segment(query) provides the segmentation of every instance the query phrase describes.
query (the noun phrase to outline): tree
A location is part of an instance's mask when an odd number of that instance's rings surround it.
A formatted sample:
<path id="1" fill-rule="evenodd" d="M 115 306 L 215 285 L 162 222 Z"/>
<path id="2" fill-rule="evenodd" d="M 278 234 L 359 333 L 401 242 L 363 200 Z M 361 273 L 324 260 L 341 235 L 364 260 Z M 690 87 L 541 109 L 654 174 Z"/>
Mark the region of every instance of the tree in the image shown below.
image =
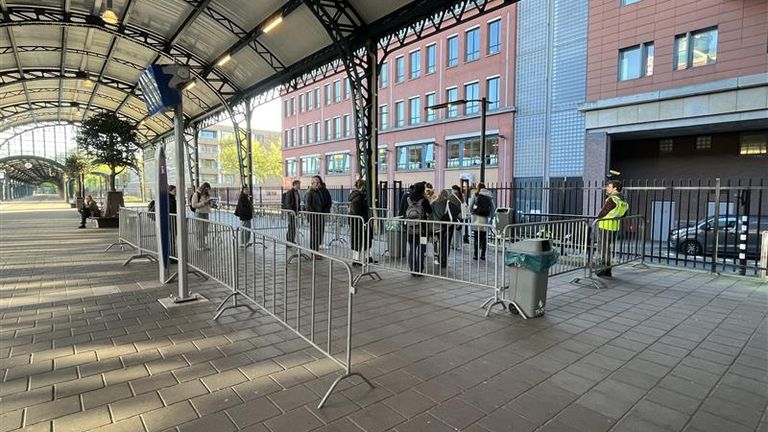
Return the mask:
<path id="1" fill-rule="evenodd" d="M 91 164 L 87 156 L 82 151 L 77 151 L 69 154 L 64 161 L 65 173 L 71 178 L 76 179 L 77 185 L 77 197 L 83 198 L 83 176 L 89 172 L 91 168 Z"/>
<path id="2" fill-rule="evenodd" d="M 133 123 L 118 118 L 116 114 L 109 112 L 105 112 L 93 116 L 83 122 L 79 130 L 76 140 L 79 146 L 91 157 L 94 164 L 105 164 L 110 170 L 109 183 L 110 192 L 115 192 L 115 177 L 129 167 L 138 172 L 138 167 L 136 153 L 139 149 L 137 143 L 138 137 Z"/>
<path id="3" fill-rule="evenodd" d="M 259 142 L 254 140 L 252 144 L 253 175 L 256 183 L 264 183 L 269 177 L 276 176 L 280 176 L 282 172 L 282 149 L 279 143 L 275 142 L 271 143 L 267 148 Z M 237 147 L 237 143 L 234 135 L 230 135 L 220 140 L 220 158 L 219 162 L 222 173 L 231 175 L 235 175 L 239 174 L 239 161 Z"/>

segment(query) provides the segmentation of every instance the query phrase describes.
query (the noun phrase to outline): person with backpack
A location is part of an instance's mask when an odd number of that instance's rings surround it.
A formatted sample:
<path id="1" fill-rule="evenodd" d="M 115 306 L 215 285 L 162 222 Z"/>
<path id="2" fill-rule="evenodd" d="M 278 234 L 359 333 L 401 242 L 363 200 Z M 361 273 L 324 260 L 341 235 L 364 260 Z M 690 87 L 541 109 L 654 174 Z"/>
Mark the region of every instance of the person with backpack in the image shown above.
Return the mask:
<path id="1" fill-rule="evenodd" d="M 253 217 L 254 209 L 253 204 L 249 195 L 249 188 L 245 185 L 241 191 L 235 211 L 234 210 L 234 215 L 240 219 L 242 227 L 247 229 L 241 230 L 240 246 L 245 247 L 248 243 L 250 239 L 250 235 L 251 221 Z"/>
<path id="2" fill-rule="evenodd" d="M 472 199 L 469 206 L 472 216 L 473 231 L 474 239 L 473 243 L 474 247 L 473 259 L 477 260 L 479 255 L 479 260 L 486 260 L 487 238 L 487 225 L 490 221 L 495 210 L 492 193 L 486 189 L 484 182 L 477 185 L 477 192 Z"/>
<path id="3" fill-rule="evenodd" d="M 365 180 L 359 178 L 355 183 L 355 189 L 351 191 L 348 200 L 348 214 L 351 216 L 360 216 L 362 220 L 356 218 L 351 220 L 351 231 L 350 235 L 351 245 L 353 252 L 353 259 L 357 265 L 366 259 L 373 263 L 373 258 L 367 257 L 371 242 L 370 232 L 366 232 L 364 224 L 368 222 L 370 218 L 370 209 L 365 190 Z"/>
<path id="4" fill-rule="evenodd" d="M 455 230 L 455 226 L 449 224 L 435 223 L 432 230 L 435 255 L 435 264 L 443 268 L 447 267 L 450 249 L 450 245 L 453 239 Z M 454 222 L 458 220 L 460 216 L 460 207 L 450 200 L 451 190 L 443 190 L 438 194 L 436 199 L 432 204 L 432 220 L 442 222 Z"/>
<path id="5" fill-rule="evenodd" d="M 459 215 L 453 222 L 464 222 L 468 220 L 471 215 L 468 206 L 465 201 L 461 189 L 458 185 L 453 185 L 451 189 L 451 193 L 449 197 L 449 201 L 451 204 L 459 209 Z M 453 237 L 453 244 L 451 248 L 457 250 L 461 250 L 463 245 L 463 225 L 456 225 L 456 232 Z"/>
<path id="6" fill-rule="evenodd" d="M 309 216 L 310 232 L 310 248 L 315 251 L 319 251 L 324 238 L 325 218 L 323 215 L 329 213 L 332 206 L 332 201 L 329 193 L 320 176 L 313 176 L 309 192 L 307 194 L 305 207 L 306 211 L 311 212 Z M 323 258 L 317 255 L 318 260 Z"/>
<path id="7" fill-rule="evenodd" d="M 201 219 L 208 220 L 210 211 L 212 207 L 210 194 L 211 186 L 209 182 L 205 182 L 190 196 L 190 209 L 194 212 L 196 217 Z M 197 247 L 202 250 L 206 248 L 206 239 L 208 231 L 208 222 L 197 222 Z"/>
<path id="8" fill-rule="evenodd" d="M 624 217 L 628 210 L 628 205 L 622 193 L 623 185 L 619 180 L 612 180 L 607 183 L 605 188 L 607 195 L 604 205 L 597 216 L 597 229 L 598 244 L 601 256 L 602 269 L 596 272 L 596 275 L 600 277 L 612 277 L 611 266 L 611 257 L 613 253 L 613 246 L 615 242 L 616 235 L 620 228 L 621 224 L 620 218 Z"/>
<path id="9" fill-rule="evenodd" d="M 291 211 L 287 214 L 288 220 L 288 226 L 286 240 L 291 243 L 295 243 L 296 229 L 296 216 L 301 210 L 301 182 L 295 179 L 292 183 L 292 188 L 285 192 L 282 197 L 282 209 Z"/>
<path id="10" fill-rule="evenodd" d="M 403 197 L 403 201 L 400 204 L 400 216 L 405 220 L 406 226 L 407 239 L 409 247 L 408 256 L 408 261 L 412 276 L 419 276 L 423 271 L 424 257 L 426 252 L 427 238 L 427 223 L 424 223 L 432 213 L 432 208 L 425 195 L 425 184 L 424 182 L 413 185 L 413 190 L 410 194 Z"/>

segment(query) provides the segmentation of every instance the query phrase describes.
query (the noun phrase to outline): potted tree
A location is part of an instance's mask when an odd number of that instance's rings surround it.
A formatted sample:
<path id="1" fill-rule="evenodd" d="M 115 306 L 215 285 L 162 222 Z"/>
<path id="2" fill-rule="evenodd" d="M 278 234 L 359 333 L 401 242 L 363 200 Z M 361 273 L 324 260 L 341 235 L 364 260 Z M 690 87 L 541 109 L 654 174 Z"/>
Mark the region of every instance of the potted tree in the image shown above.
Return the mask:
<path id="1" fill-rule="evenodd" d="M 136 128 L 132 123 L 121 119 L 113 112 L 103 112 L 95 115 L 82 122 L 76 140 L 78 144 L 92 160 L 93 164 L 104 164 L 109 170 L 109 181 L 106 205 L 103 211 L 103 218 L 99 219 L 99 227 L 117 226 L 119 208 L 124 206 L 123 193 L 115 189 L 115 178 L 127 168 L 138 171 L 138 167 L 136 153 L 139 149 Z"/>
<path id="2" fill-rule="evenodd" d="M 76 183 L 75 200 L 72 204 L 72 208 L 81 208 L 84 198 L 83 177 L 90 169 L 91 165 L 87 156 L 79 150 L 71 153 L 65 158 L 64 166 L 66 175 L 71 179 L 75 179 Z"/>

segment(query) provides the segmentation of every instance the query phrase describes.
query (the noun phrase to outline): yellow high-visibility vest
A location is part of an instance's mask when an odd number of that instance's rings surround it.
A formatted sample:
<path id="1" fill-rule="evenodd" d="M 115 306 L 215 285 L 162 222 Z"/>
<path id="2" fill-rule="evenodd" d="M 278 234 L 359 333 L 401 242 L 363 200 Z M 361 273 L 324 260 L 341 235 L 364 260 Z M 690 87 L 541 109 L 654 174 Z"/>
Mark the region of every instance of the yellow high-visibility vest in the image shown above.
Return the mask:
<path id="1" fill-rule="evenodd" d="M 620 228 L 620 221 L 616 219 L 624 216 L 628 210 L 628 203 L 621 198 L 618 194 L 612 194 L 607 197 L 615 203 L 615 207 L 599 220 L 597 224 L 600 229 L 611 231 L 618 231 Z"/>

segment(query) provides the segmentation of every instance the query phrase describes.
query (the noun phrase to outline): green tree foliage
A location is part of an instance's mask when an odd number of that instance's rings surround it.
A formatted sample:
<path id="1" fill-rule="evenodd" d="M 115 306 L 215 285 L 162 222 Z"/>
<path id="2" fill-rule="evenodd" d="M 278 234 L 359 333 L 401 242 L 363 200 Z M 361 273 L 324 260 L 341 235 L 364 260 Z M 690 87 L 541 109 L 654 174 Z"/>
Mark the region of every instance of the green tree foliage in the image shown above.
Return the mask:
<path id="1" fill-rule="evenodd" d="M 280 176 L 282 172 L 282 149 L 279 142 L 271 142 L 267 146 L 263 145 L 257 141 L 253 140 L 252 143 L 253 175 L 256 184 L 263 183 L 269 178 L 275 176 Z M 237 143 L 234 135 L 230 135 L 220 140 L 220 158 L 219 162 L 221 170 L 224 174 L 233 175 L 239 175 L 239 161 L 237 149 Z"/>
<path id="2" fill-rule="evenodd" d="M 91 164 L 89 159 L 83 152 L 77 151 L 69 154 L 64 161 L 65 174 L 71 178 L 76 179 L 77 185 L 77 196 L 82 198 L 83 192 L 82 176 L 88 173 L 91 169 Z"/>
<path id="3" fill-rule="evenodd" d="M 84 149 L 87 155 L 91 157 L 94 164 L 104 164 L 109 168 L 110 174 L 109 186 L 111 191 L 115 191 L 115 177 L 129 167 L 138 172 L 138 168 L 136 152 L 140 149 L 137 144 L 138 140 L 136 130 L 134 125 L 117 117 L 114 113 L 106 112 L 92 116 L 83 122 L 76 139 L 79 146 Z"/>

